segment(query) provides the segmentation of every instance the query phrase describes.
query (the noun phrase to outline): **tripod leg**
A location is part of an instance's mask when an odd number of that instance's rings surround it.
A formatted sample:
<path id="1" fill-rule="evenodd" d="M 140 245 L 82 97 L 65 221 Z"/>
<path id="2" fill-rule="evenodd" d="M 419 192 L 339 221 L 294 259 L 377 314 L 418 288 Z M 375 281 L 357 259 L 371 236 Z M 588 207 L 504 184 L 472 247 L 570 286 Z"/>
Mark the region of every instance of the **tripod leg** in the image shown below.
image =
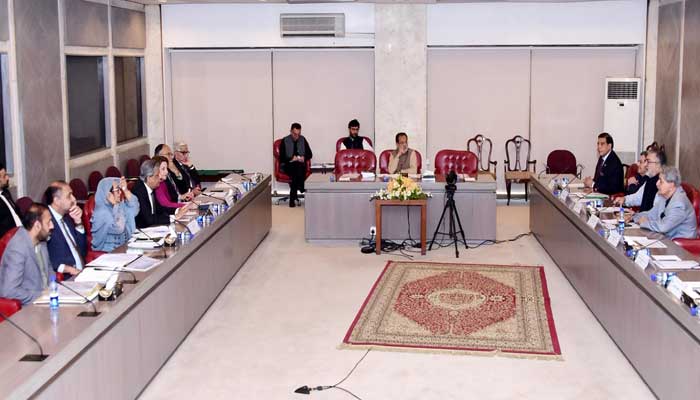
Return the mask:
<path id="1" fill-rule="evenodd" d="M 454 211 L 456 218 L 460 231 L 461 235 L 465 245 L 466 250 L 467 249 L 469 248 L 465 237 L 464 230 L 461 223 L 458 212 L 457 213 L 456 207 Z M 453 202 L 452 206 L 455 207 L 455 205 Z"/>
<path id="2" fill-rule="evenodd" d="M 433 238 L 430 243 L 428 250 L 432 250 L 433 243 L 434 243 L 439 230 L 442 223 L 445 215 L 445 211 L 447 210 L 447 203 L 446 206 L 444 208 L 434 233 Z"/>
<path id="3" fill-rule="evenodd" d="M 455 226 L 455 214 L 454 216 L 456 210 L 454 205 L 454 201 L 452 199 L 447 203 L 450 209 L 450 213 L 449 230 L 450 239 L 454 241 L 455 249 L 455 254 L 456 258 L 459 258 L 459 254 L 457 236 Z"/>

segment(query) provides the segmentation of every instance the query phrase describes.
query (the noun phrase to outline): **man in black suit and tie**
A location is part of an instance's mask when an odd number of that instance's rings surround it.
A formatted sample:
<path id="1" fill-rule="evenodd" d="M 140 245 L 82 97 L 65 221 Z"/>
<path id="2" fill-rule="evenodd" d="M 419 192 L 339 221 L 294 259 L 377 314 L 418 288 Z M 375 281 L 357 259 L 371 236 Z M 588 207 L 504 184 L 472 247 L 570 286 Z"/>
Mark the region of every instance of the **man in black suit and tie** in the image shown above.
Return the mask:
<path id="1" fill-rule="evenodd" d="M 175 214 L 175 218 L 179 218 L 186 213 L 189 207 L 182 207 L 177 209 L 161 206 L 156 199 L 154 191 L 161 183 L 161 176 L 159 172 L 159 163 L 153 160 L 147 160 L 142 163 L 140 171 L 140 178 L 132 190 L 132 194 L 136 196 L 139 202 L 139 212 L 135 218 L 136 228 L 143 228 L 156 225 L 168 225 L 170 222 L 170 215 Z"/>
<path id="2" fill-rule="evenodd" d="M 613 150 L 614 145 L 612 136 L 605 132 L 598 135 L 597 144 L 597 149 L 599 156 L 595 171 L 594 177 L 586 177 L 584 181 L 585 186 L 590 190 L 609 195 L 624 192 L 624 175 L 622 163 L 617 155 Z"/>
<path id="3" fill-rule="evenodd" d="M 19 213 L 18 209 L 12 198 L 12 196 L 8 189 L 9 187 L 9 177 L 3 164 L 0 164 L 0 237 L 1 237 L 12 228 L 22 226 L 22 222 Z"/>
<path id="4" fill-rule="evenodd" d="M 53 269 L 57 272 L 73 275 L 78 275 L 85 265 L 85 257 L 87 253 L 87 242 L 85 229 L 82 223 L 82 210 L 78 205 L 71 188 L 65 181 L 53 181 L 44 193 L 44 199 L 49 209 L 55 229 L 47 243 L 48 251 Z"/>

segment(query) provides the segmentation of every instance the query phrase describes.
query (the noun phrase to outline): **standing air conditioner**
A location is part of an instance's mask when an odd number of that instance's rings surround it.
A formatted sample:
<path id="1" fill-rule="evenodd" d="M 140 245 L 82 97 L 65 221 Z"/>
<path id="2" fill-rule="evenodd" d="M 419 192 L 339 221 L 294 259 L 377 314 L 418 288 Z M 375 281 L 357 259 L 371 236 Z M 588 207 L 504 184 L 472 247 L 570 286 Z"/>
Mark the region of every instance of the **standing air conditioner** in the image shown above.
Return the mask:
<path id="1" fill-rule="evenodd" d="M 606 78 L 605 102 L 604 111 L 604 131 L 610 133 L 614 139 L 614 148 L 623 163 L 630 164 L 636 162 L 639 148 L 640 128 L 640 114 L 641 78 Z"/>

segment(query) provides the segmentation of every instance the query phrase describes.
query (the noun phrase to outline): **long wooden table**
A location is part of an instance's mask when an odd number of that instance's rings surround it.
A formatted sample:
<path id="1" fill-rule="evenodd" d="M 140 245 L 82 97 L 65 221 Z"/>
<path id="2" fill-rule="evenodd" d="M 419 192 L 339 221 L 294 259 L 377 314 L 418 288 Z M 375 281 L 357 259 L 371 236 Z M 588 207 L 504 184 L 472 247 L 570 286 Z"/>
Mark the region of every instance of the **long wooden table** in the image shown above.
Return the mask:
<path id="1" fill-rule="evenodd" d="M 370 200 L 372 194 L 387 187 L 387 183 L 379 178 L 369 181 L 331 182 L 328 175 L 313 174 L 306 183 L 305 204 L 305 237 L 307 241 L 358 240 L 369 236 L 370 227 L 375 225 L 375 206 Z M 454 197 L 457 210 L 463 226 L 467 240 L 473 242 L 496 239 L 496 183 L 492 176 L 479 174 L 476 181 L 458 182 Z M 411 236 L 417 237 L 420 232 L 421 213 L 417 207 L 391 207 L 383 211 L 382 236 L 386 239 L 407 239 L 410 228 Z M 446 201 L 444 177 L 439 176 L 433 181 L 419 181 L 423 191 L 433 193 L 427 204 L 427 232 L 432 234 L 435 230 Z"/>
<path id="2" fill-rule="evenodd" d="M 268 176 L 224 214 L 196 235 L 192 241 L 180 247 L 167 250 L 167 260 L 149 272 L 136 274 L 139 281 L 136 285 L 125 285 L 125 293 L 114 302 L 98 302 L 97 307 L 102 314 L 95 318 L 78 318 L 79 311 L 91 310 L 89 305 L 59 307 L 58 322 L 52 323 L 49 307 L 28 305 L 12 316 L 12 320 L 36 337 L 49 357 L 42 363 L 19 362 L 21 355 L 37 352 L 36 345 L 6 322 L 0 323 L 0 396 L 4 398 L 25 398 L 34 397 L 56 399 L 92 397 L 112 399 L 136 398 L 190 331 L 268 233 L 271 226 L 271 202 L 270 177 Z"/>
<path id="3" fill-rule="evenodd" d="M 533 179 L 530 209 L 530 227 L 536 238 L 556 263 L 595 316 L 655 395 L 662 399 L 696 399 L 700 388 L 700 318 L 691 316 L 688 308 L 666 290 L 649 279 L 656 269 L 650 265 L 644 271 L 625 255 L 621 245 L 615 248 L 599 235 L 600 224 L 595 230 L 586 225 L 586 212 L 574 213 L 572 199 L 563 202 L 554 196 L 547 185 L 551 175 L 538 179 Z M 675 254 L 684 259 L 698 259 L 667 239 L 663 239 L 666 249 L 652 249 L 652 254 Z M 663 236 L 641 229 L 626 230 L 625 234 L 658 238 Z M 678 274 L 685 281 L 700 281 L 700 271 L 686 271 Z"/>

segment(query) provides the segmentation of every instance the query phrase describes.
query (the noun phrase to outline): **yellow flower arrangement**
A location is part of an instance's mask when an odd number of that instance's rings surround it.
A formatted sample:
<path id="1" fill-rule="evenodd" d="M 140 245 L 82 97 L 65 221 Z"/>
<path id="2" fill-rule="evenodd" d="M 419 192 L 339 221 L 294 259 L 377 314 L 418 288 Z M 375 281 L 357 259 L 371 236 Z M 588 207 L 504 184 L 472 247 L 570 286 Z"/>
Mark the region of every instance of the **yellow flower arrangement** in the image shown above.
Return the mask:
<path id="1" fill-rule="evenodd" d="M 377 199 L 386 200 L 417 200 L 432 197 L 430 193 L 423 192 L 421 187 L 413 180 L 407 177 L 399 176 L 388 183 L 386 191 L 383 189 L 373 194 L 371 198 L 373 200 Z"/>

